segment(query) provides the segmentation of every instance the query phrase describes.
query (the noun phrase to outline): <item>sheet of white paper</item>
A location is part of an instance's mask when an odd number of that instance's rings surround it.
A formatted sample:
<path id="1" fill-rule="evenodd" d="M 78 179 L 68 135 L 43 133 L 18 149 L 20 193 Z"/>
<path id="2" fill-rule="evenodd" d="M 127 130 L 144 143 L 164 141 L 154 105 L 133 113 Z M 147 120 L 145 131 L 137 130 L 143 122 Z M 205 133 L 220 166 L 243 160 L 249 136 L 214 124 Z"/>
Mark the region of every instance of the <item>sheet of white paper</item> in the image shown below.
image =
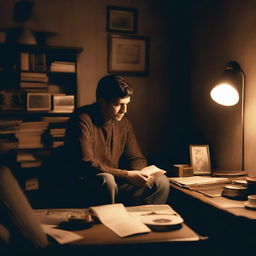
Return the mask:
<path id="1" fill-rule="evenodd" d="M 160 176 L 166 173 L 166 171 L 159 168 L 154 165 L 151 165 L 146 167 L 141 170 L 141 173 L 145 174 L 149 176 L 149 178 L 147 182 L 147 185 L 150 189 L 152 184 L 153 180 Z"/>
<path id="2" fill-rule="evenodd" d="M 177 212 L 172 209 L 169 205 L 165 204 L 158 204 L 154 205 L 143 205 L 128 207 L 126 208 L 129 214 L 132 216 L 151 215 L 151 214 L 160 215 L 179 215 Z"/>
<path id="3" fill-rule="evenodd" d="M 148 175 L 153 177 L 165 174 L 167 172 L 159 168 L 154 165 L 149 165 L 151 166 L 148 166 L 142 169 L 141 172 Z"/>
<path id="4" fill-rule="evenodd" d="M 119 236 L 122 237 L 126 237 L 131 235 L 143 233 L 147 233 L 151 231 L 146 225 L 141 222 L 138 218 L 130 216 L 123 204 L 108 204 L 110 205 L 106 205 L 91 207 L 91 209 L 96 215 L 102 223 L 114 232 Z"/>
<path id="5" fill-rule="evenodd" d="M 56 228 L 56 225 L 53 225 L 41 224 L 43 231 L 55 239 L 58 243 L 63 244 L 71 242 L 82 239 L 83 237 L 79 235 L 72 232 L 59 229 Z"/>
<path id="6" fill-rule="evenodd" d="M 227 178 L 217 178 L 213 177 L 199 176 L 193 176 L 191 177 L 183 177 L 173 178 L 169 178 L 170 182 L 172 182 L 180 186 L 190 186 L 195 185 L 212 184 L 222 182 L 229 182 L 229 179 Z"/>

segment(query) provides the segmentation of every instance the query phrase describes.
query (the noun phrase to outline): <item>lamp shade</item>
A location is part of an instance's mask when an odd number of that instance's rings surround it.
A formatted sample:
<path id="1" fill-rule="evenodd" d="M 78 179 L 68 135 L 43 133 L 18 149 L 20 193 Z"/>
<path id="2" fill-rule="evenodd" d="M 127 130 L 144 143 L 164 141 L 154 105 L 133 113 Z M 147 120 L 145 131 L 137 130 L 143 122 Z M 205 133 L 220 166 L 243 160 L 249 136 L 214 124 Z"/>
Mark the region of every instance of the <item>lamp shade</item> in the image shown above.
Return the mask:
<path id="1" fill-rule="evenodd" d="M 237 90 L 231 85 L 227 83 L 221 83 L 223 84 L 219 84 L 212 89 L 210 93 L 211 98 L 217 103 L 226 106 L 232 106 L 238 103 L 239 99 L 239 94 Z"/>

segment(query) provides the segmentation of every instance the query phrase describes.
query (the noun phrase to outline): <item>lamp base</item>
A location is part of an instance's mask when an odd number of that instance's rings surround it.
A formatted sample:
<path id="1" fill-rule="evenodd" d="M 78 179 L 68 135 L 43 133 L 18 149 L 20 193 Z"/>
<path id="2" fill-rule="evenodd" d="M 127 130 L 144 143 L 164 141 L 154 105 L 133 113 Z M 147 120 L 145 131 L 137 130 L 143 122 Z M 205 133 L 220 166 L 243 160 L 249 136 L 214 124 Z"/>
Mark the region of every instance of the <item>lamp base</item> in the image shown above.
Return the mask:
<path id="1" fill-rule="evenodd" d="M 244 170 L 229 170 L 217 169 L 212 172 L 212 176 L 217 177 L 238 177 L 247 176 L 248 174 L 248 172 Z"/>

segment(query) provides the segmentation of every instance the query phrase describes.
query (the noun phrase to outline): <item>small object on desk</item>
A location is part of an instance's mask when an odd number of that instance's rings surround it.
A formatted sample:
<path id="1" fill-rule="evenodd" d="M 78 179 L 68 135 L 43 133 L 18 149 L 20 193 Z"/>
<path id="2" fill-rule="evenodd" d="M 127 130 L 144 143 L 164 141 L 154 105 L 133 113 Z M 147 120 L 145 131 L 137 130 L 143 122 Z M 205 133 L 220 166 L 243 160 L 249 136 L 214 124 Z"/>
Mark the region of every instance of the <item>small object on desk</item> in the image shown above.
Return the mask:
<path id="1" fill-rule="evenodd" d="M 230 199 L 244 200 L 246 198 L 247 194 L 247 188 L 243 186 L 239 185 L 234 185 L 230 184 L 232 185 L 226 185 L 223 190 L 222 195 L 222 196 L 226 197 Z"/>
<path id="2" fill-rule="evenodd" d="M 219 169 L 212 171 L 212 176 L 219 177 L 230 177 L 230 178 L 234 177 L 247 176 L 248 174 L 248 172 L 247 171 L 233 170 L 217 170 Z"/>
<path id="3" fill-rule="evenodd" d="M 256 205 L 254 204 L 252 204 L 248 201 L 247 200 L 244 204 L 244 206 L 248 209 L 252 210 L 256 210 Z"/>
<path id="4" fill-rule="evenodd" d="M 247 181 L 244 179 L 234 179 L 233 181 L 232 179 L 232 184 L 237 185 L 241 185 L 242 186 L 247 187 Z"/>
<path id="5" fill-rule="evenodd" d="M 249 201 L 245 202 L 245 207 L 249 209 L 256 210 L 256 195 L 248 195 L 248 200 Z"/>
<path id="6" fill-rule="evenodd" d="M 248 194 L 256 194 L 256 177 L 246 177 L 248 192 Z"/>
<path id="7" fill-rule="evenodd" d="M 174 176 L 183 177 L 189 177 L 194 175 L 193 170 L 193 168 L 187 164 L 175 164 L 177 165 L 173 165 Z"/>
<path id="8" fill-rule="evenodd" d="M 91 216 L 92 215 L 88 215 L 89 217 L 87 219 L 83 218 L 76 217 L 74 216 L 70 216 L 68 220 L 69 221 L 64 221 L 59 223 L 58 226 L 58 228 L 66 230 L 80 230 L 90 228 L 93 224 L 93 220 Z"/>
<path id="9" fill-rule="evenodd" d="M 174 230 L 178 229 L 182 227 L 183 220 L 180 216 L 172 215 L 163 215 L 153 214 L 151 215 L 145 215 L 141 217 L 142 222 L 148 226 L 151 230 L 156 231 L 165 231 Z"/>

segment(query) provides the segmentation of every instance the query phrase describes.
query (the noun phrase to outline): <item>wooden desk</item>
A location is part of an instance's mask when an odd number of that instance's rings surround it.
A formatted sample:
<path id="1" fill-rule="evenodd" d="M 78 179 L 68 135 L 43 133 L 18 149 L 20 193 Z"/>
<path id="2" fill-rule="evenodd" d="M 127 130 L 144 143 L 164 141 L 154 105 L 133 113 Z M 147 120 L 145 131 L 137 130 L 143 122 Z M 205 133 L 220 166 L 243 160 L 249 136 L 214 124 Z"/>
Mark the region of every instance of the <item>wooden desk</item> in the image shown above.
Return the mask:
<path id="1" fill-rule="evenodd" d="M 210 205 L 222 211 L 224 211 L 232 215 L 243 218 L 248 219 L 252 221 L 256 221 L 256 211 L 252 210 L 250 210 L 244 207 L 244 202 L 245 204 L 246 200 L 234 200 L 226 198 L 221 196 L 215 197 L 209 197 L 202 194 L 198 192 L 188 189 L 180 187 L 177 185 L 171 183 L 171 187 L 176 190 L 180 191 L 180 192 L 185 194 L 202 202 Z"/>
<path id="2" fill-rule="evenodd" d="M 66 255 L 80 255 L 87 252 L 89 256 L 91 252 L 94 255 L 103 255 L 107 254 L 112 256 L 117 255 L 121 256 L 128 255 L 155 255 L 164 250 L 168 249 L 173 252 L 182 253 L 183 256 L 189 252 L 194 251 L 197 255 L 200 245 L 206 240 L 200 236 L 184 223 L 183 222 L 179 229 L 159 232 L 152 232 L 144 234 L 140 234 L 128 237 L 122 238 L 117 235 L 103 224 L 99 223 L 95 223 L 91 228 L 74 231 L 73 232 L 83 237 L 83 238 L 58 247 L 56 251 L 59 255 L 65 254 Z"/>
<path id="3" fill-rule="evenodd" d="M 143 243 L 143 244 L 150 243 L 163 243 L 184 242 L 189 242 L 198 241 L 202 238 L 197 234 L 184 223 L 181 228 L 177 230 L 160 232 L 152 232 L 145 234 L 141 234 L 123 238 L 121 238 L 105 226 L 102 224 L 95 224 L 91 228 L 79 231 L 74 231 L 83 237 L 83 239 L 71 243 L 77 245 L 123 245 Z"/>
<path id="4" fill-rule="evenodd" d="M 240 255 L 253 250 L 256 239 L 256 211 L 246 209 L 244 206 L 244 201 L 238 201 L 225 198 L 221 196 L 212 198 L 186 188 L 182 188 L 176 185 L 171 183 L 171 190 L 169 202 L 174 209 L 181 214 L 188 225 L 198 233 L 209 237 L 208 242 L 208 251 L 212 253 L 211 255 Z"/>
<path id="5" fill-rule="evenodd" d="M 192 255 L 196 255 L 203 249 L 205 240 L 196 233 L 185 224 L 182 224 L 181 228 L 177 230 L 161 232 L 154 232 L 132 236 L 131 237 L 121 238 L 105 226 L 102 224 L 95 224 L 91 228 L 75 232 L 84 238 L 71 243 L 64 246 L 65 252 L 69 251 L 74 255 L 80 255 L 86 251 L 87 253 L 95 255 L 105 255 L 132 256 L 138 255 L 139 256 L 144 255 L 151 256 L 149 255 L 155 256 L 160 253 L 168 251 L 182 255 L 186 255 L 189 253 L 193 252 Z"/>

